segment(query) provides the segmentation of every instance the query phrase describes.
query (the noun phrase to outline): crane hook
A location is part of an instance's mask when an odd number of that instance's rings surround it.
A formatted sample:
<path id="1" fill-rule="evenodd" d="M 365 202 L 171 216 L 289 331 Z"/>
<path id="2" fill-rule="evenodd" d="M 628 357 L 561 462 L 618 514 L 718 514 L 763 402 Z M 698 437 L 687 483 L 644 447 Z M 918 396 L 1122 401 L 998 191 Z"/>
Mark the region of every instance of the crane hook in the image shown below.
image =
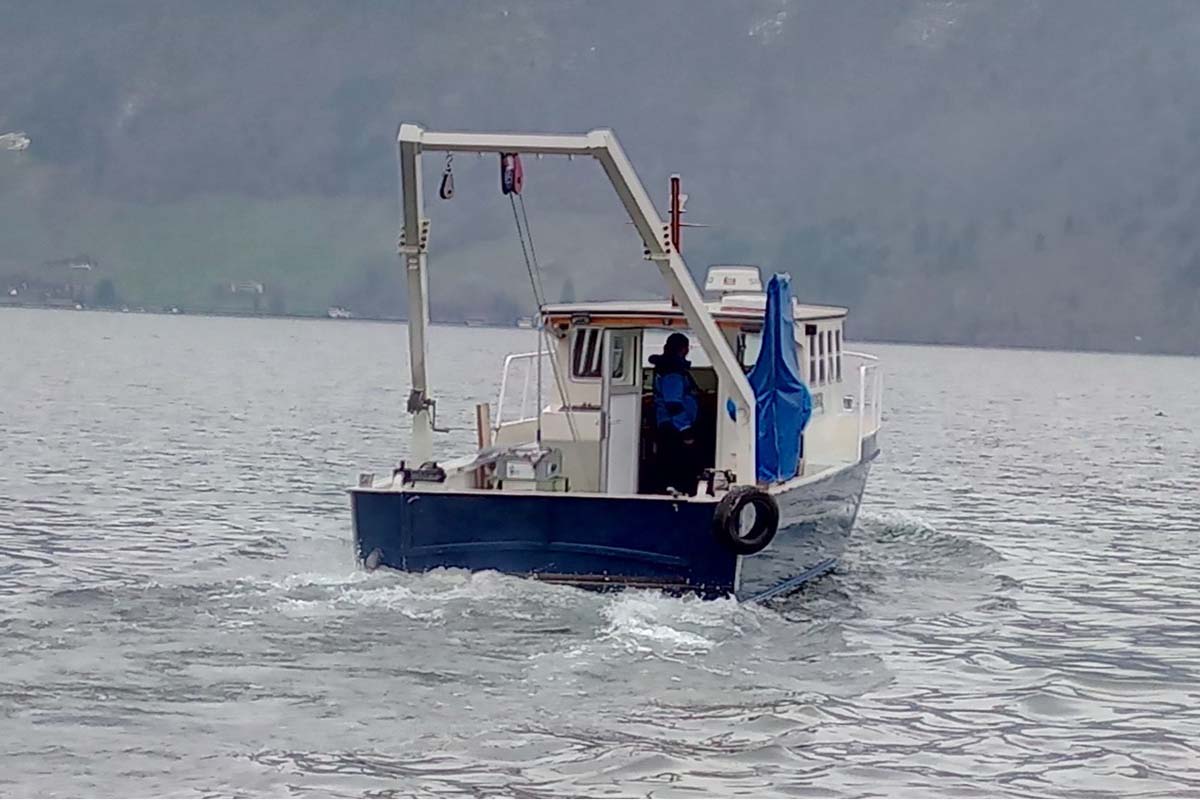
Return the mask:
<path id="1" fill-rule="evenodd" d="M 447 154 L 446 157 L 444 170 L 439 189 L 439 196 L 444 200 L 450 200 L 454 195 L 454 178 L 452 170 L 452 154 Z"/>

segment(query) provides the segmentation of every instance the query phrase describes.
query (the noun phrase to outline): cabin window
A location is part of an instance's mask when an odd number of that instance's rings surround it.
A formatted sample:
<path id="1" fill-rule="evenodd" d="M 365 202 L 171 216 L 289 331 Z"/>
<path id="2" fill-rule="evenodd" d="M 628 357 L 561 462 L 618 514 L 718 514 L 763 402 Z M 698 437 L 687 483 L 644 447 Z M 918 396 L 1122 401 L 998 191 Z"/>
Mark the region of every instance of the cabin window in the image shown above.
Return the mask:
<path id="1" fill-rule="evenodd" d="M 572 346 L 572 368 L 571 373 L 573 378 L 597 378 L 601 377 L 602 353 L 602 329 L 594 327 L 574 328 Z"/>
<path id="2" fill-rule="evenodd" d="M 571 349 L 571 378 L 579 380 L 598 380 L 602 374 L 604 354 L 603 350 L 604 330 L 597 327 L 581 327 L 573 330 Z M 633 385 L 636 375 L 638 331 L 613 331 L 611 335 L 612 358 L 611 379 L 615 385 Z"/>
<path id="3" fill-rule="evenodd" d="M 807 334 L 808 343 L 809 365 L 807 378 L 810 384 L 815 384 L 816 378 L 816 351 L 815 332 L 811 331 Z"/>
<path id="4" fill-rule="evenodd" d="M 841 330 L 839 329 L 834 332 L 835 340 L 836 364 L 836 380 L 841 383 L 842 379 L 842 351 Z"/>
<path id="5" fill-rule="evenodd" d="M 818 355 L 818 383 L 822 385 L 826 382 L 826 338 L 823 332 L 819 332 L 817 335 L 818 346 L 819 350 Z"/>
<path id="6" fill-rule="evenodd" d="M 617 335 L 612 341 L 613 354 L 612 355 L 612 372 L 611 377 L 614 382 L 622 382 L 621 379 L 626 375 L 625 362 L 627 346 L 626 341 L 627 337 L 623 335 Z"/>
<path id="7" fill-rule="evenodd" d="M 643 366 L 648 367 L 652 366 L 648 360 L 652 356 L 661 353 L 666 340 L 671 333 L 676 332 L 682 333 L 688 337 L 690 346 L 688 358 L 694 368 L 704 368 L 713 366 L 711 362 L 698 339 L 690 329 L 682 329 L 676 328 L 670 329 L 648 328 L 644 330 L 643 341 L 644 354 L 642 360 Z"/>
<path id="8" fill-rule="evenodd" d="M 638 343 L 640 332 L 630 331 L 615 331 L 611 334 L 612 350 L 612 358 L 611 377 L 613 385 L 624 386 L 629 386 L 634 384 L 637 371 L 636 367 Z"/>
<path id="9" fill-rule="evenodd" d="M 745 370 L 752 368 L 756 363 L 761 352 L 762 338 L 761 332 L 755 331 L 742 331 L 737 338 L 739 361 Z"/>
<path id="10" fill-rule="evenodd" d="M 826 352 L 828 364 L 826 374 L 829 382 L 833 382 L 835 373 L 834 368 L 835 364 L 833 344 L 833 333 L 830 329 L 825 332 L 826 342 Z"/>

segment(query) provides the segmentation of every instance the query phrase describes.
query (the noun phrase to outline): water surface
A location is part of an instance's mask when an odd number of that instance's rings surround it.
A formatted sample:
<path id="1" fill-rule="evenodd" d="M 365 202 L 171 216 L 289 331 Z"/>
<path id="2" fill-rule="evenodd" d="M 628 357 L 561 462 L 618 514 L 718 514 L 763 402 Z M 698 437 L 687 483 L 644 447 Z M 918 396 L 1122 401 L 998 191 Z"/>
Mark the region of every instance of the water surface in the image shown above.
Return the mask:
<path id="1" fill-rule="evenodd" d="M 0 737 L 0 795 L 651 795 L 1139 795 L 1200 793 L 1200 554 L 1200 361 L 1193 359 L 893 346 L 870 347 L 887 361 L 886 427 L 858 529 L 839 573 L 772 608 L 674 598 L 640 591 L 603 595 L 493 575 L 362 573 L 353 563 L 345 488 L 361 469 L 385 469 L 404 455 L 407 425 L 405 328 L 386 324 L 72 313 L 0 310 Z M 437 328 L 433 377 L 444 418 L 457 428 L 441 440 L 457 453 L 472 446 L 473 402 L 493 398 L 503 354 L 530 348 L 530 332 Z"/>

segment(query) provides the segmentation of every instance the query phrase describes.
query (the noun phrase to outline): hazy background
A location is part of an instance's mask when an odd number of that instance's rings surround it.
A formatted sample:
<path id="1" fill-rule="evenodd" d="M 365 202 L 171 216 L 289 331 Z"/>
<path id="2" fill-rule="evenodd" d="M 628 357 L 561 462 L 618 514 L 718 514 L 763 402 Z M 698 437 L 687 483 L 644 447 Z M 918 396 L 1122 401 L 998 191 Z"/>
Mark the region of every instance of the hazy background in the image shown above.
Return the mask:
<path id="1" fill-rule="evenodd" d="M 685 252 L 694 271 L 716 261 L 750 262 L 791 273 L 801 298 L 852 305 L 853 337 L 1200 353 L 1200 91 L 1200 3 L 1159 1 L 829 2 L 226 2 L 0 2 L 0 132 L 25 131 L 32 144 L 23 152 L 0 150 L 0 283 L 54 281 L 73 261 L 93 264 L 82 287 L 90 303 L 234 309 L 248 303 L 229 283 L 262 283 L 261 311 L 301 313 L 342 304 L 361 316 L 402 313 L 403 289 L 395 255 L 396 180 L 392 136 L 401 119 L 436 127 L 573 131 L 613 126 L 655 198 L 662 201 L 669 172 L 683 172 L 690 220 L 714 226 L 685 231 Z M 655 295 L 659 282 L 594 164 L 526 161 L 526 199 L 550 298 Z M 442 161 L 427 157 L 434 317 L 510 320 L 532 304 L 508 205 L 498 191 L 495 160 L 457 157 L 457 198 L 446 204 L 433 196 Z"/>

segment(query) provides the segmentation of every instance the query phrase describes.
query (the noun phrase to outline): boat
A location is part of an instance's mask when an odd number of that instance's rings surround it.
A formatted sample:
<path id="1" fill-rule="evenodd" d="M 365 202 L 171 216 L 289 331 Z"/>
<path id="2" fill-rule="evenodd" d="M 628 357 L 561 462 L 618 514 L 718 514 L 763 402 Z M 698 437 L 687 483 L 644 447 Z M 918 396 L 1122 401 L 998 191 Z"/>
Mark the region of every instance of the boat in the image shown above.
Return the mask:
<path id="1" fill-rule="evenodd" d="M 339 306 L 332 306 L 327 309 L 327 317 L 331 319 L 350 319 L 353 315 L 346 309 Z"/>
<path id="2" fill-rule="evenodd" d="M 19 131 L 0 134 L 0 149 L 19 152 L 28 150 L 32 141 L 26 133 Z"/>
<path id="3" fill-rule="evenodd" d="M 534 318 L 529 316 L 523 316 L 517 318 L 515 322 L 517 328 L 522 329 L 533 329 L 535 326 Z"/>
<path id="4" fill-rule="evenodd" d="M 878 358 L 843 348 L 846 308 L 796 302 L 786 274 L 777 274 L 764 286 L 758 267 L 734 264 L 710 267 L 702 292 L 679 252 L 679 183 L 673 176 L 670 221 L 664 224 L 612 130 L 569 135 L 438 132 L 404 123 L 397 134 L 402 210 L 401 254 L 408 286 L 411 441 L 409 457 L 382 473 L 362 472 L 350 495 L 356 553 L 362 567 L 421 572 L 437 569 L 491 570 L 555 582 L 602 589 L 640 587 L 762 602 L 789 593 L 835 568 L 853 529 L 871 465 L 878 454 L 883 382 Z M 641 240 L 643 256 L 659 269 L 669 299 L 538 304 L 538 351 L 508 355 L 501 369 L 499 398 L 476 406 L 476 448 L 465 457 L 434 457 L 438 405 L 428 380 L 428 256 L 430 223 L 425 214 L 421 173 L 422 154 L 499 153 L 505 193 L 515 190 L 509 171 L 522 154 L 598 161 Z M 651 355 L 673 331 L 690 337 L 699 410 L 694 429 L 699 460 L 695 486 L 665 485 L 656 432 Z"/>

